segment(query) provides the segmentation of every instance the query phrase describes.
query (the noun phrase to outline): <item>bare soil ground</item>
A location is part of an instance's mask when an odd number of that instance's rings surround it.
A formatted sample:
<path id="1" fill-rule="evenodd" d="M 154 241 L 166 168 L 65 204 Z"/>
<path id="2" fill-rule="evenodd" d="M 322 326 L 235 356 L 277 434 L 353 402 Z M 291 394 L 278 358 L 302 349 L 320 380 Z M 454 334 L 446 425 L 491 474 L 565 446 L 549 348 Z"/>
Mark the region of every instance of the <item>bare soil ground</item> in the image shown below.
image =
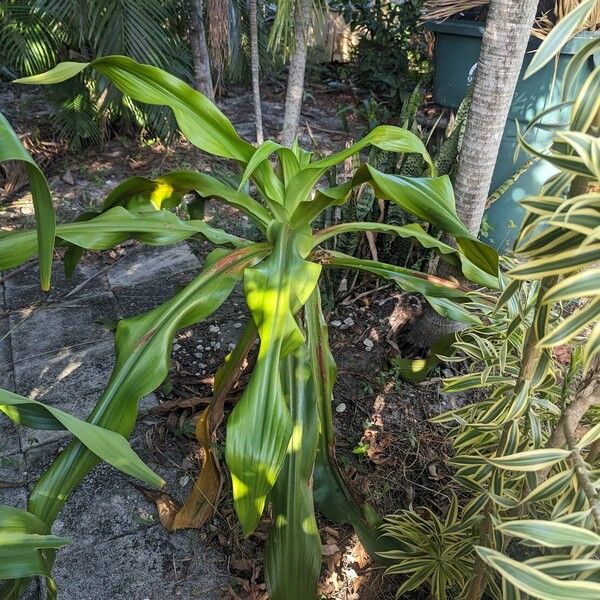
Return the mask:
<path id="1" fill-rule="evenodd" d="M 462 400 L 440 393 L 439 371 L 425 384 L 413 385 L 400 381 L 389 368 L 389 358 L 398 353 L 387 336 L 393 324 L 398 329 L 420 316 L 419 300 L 372 281 L 365 281 L 329 312 L 331 342 L 338 368 L 334 410 L 339 461 L 348 480 L 381 515 L 403 508 L 429 506 L 443 513 L 449 502 L 450 477 L 444 433 L 426 420 Z M 59 220 L 67 221 L 98 205 L 112 187 L 126 177 L 134 175 L 154 176 L 175 168 L 189 168 L 230 173 L 231 166 L 218 160 L 209 160 L 183 140 L 167 147 L 159 143 L 136 144 L 124 137 L 115 137 L 100 148 L 90 148 L 76 154 L 68 152 L 63 144 L 52 139 L 48 105 L 42 93 L 18 90 L 0 83 L 0 107 L 46 170 L 55 199 Z M 146 435 L 146 447 L 156 461 L 176 466 L 179 474 L 177 495 L 184 496 L 197 474 L 201 458 L 193 436 L 192 418 L 202 409 L 211 393 L 212 376 L 247 318 L 243 298 L 238 291 L 216 323 L 179 332 L 174 349 L 171 376 L 158 392 L 160 404 L 149 411 L 157 420 Z M 320 519 L 324 556 L 320 590 L 324 599 L 367 600 L 393 598 L 397 582 L 376 570 L 350 529 Z M 234 516 L 227 484 L 214 520 L 200 532 L 201 538 L 215 540 L 227 553 L 230 584 L 224 590 L 225 597 L 259 600 L 266 597 L 260 556 L 268 524 L 267 519 L 250 539 L 244 539 Z M 322 152 L 340 148 L 348 139 L 335 115 L 336 104 L 349 98 L 314 92 L 305 107 L 302 138 L 308 148 L 315 141 Z M 0 201 L 0 228 L 7 230 L 34 225 L 31 200 L 16 171 L 9 172 Z M 252 139 L 250 100 L 246 93 L 223 100 L 222 107 L 243 134 Z M 206 216 L 214 224 L 244 235 L 252 235 L 248 221 L 233 211 L 211 205 Z M 282 116 L 281 104 L 275 96 L 265 104 L 267 134 L 275 134 Z M 136 250 L 137 244 L 128 244 L 103 255 L 89 253 L 86 261 L 117 261 Z M 134 314 L 149 308 L 141 293 L 123 305 L 124 314 Z M 192 249 L 201 260 L 208 249 L 204 243 L 192 242 Z"/>

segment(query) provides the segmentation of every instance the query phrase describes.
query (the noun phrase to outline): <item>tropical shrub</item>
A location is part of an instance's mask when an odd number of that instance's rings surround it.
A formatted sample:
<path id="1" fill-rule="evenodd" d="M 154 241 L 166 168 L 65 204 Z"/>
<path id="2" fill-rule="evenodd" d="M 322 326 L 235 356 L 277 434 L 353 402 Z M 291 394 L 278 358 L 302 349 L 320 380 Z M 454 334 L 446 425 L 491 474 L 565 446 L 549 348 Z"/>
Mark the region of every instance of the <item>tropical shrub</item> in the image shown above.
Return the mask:
<path id="1" fill-rule="evenodd" d="M 458 283 L 390 264 L 358 258 L 322 248 L 324 241 L 346 232 L 374 231 L 412 238 L 439 253 L 440 258 L 460 268 L 467 279 L 485 286 L 497 286 L 497 256 L 495 251 L 473 237 L 456 216 L 452 188 L 447 176 L 436 176 L 434 164 L 419 138 L 399 127 L 380 126 L 350 148 L 319 160 L 296 144 L 289 149 L 269 140 L 257 148 L 240 138 L 227 118 L 205 97 L 168 73 L 125 57 L 111 56 L 84 63 L 63 63 L 43 74 L 19 81 L 26 84 L 55 84 L 92 70 L 112 81 L 121 92 L 136 102 L 169 107 L 186 139 L 203 151 L 236 162 L 243 170 L 237 189 L 203 172 L 175 171 L 154 179 L 134 177 L 118 185 L 107 197 L 99 213 L 72 223 L 54 226 L 46 191 L 34 186 L 41 173 L 32 166 L 34 196 L 39 218 L 39 231 L 8 232 L 0 238 L 0 269 L 12 268 L 39 253 L 44 288 L 49 284 L 53 244 L 66 245 L 70 269 L 85 249 L 104 250 L 130 238 L 152 245 L 167 245 L 197 235 L 216 245 L 196 278 L 167 302 L 144 314 L 119 322 L 116 335 L 116 364 L 106 388 L 87 422 L 129 437 L 134 427 L 139 399 L 158 387 L 168 374 L 173 338 L 178 329 L 203 321 L 224 303 L 238 282 L 242 282 L 251 318 L 237 345 L 216 375 L 214 401 L 198 422 L 197 437 L 209 447 L 210 438 L 223 416 L 224 394 L 232 387 L 256 338 L 259 349 L 249 382 L 227 421 L 225 457 L 232 481 L 235 508 L 246 536 L 252 533 L 270 501 L 273 523 L 267 543 L 265 572 L 272 599 L 305 600 L 315 596 L 322 552 L 312 498 L 327 517 L 352 524 L 372 555 L 380 548 L 373 513 L 356 502 L 336 466 L 331 407 L 336 367 L 328 347 L 327 328 L 321 309 L 318 282 L 323 271 L 352 268 L 389 280 L 405 290 L 422 293 L 435 310 L 449 317 L 472 322 L 473 318 L 463 307 L 467 291 Z M 78 440 L 73 440 L 33 487 L 27 510 L 49 528 L 71 493 L 101 458 Z M 371 186 L 376 196 L 397 204 L 420 220 L 430 222 L 453 238 L 455 248 L 429 235 L 418 223 L 402 226 L 365 222 L 349 222 L 314 231 L 310 225 L 327 207 L 342 205 L 357 186 Z M 327 170 L 371 145 L 388 152 L 419 153 L 429 166 L 429 176 L 410 178 L 386 174 L 367 164 L 359 165 L 350 181 L 330 187 L 317 186 Z M 208 199 L 226 203 L 247 215 L 261 232 L 260 241 L 249 241 L 212 227 L 195 217 L 185 221 L 171 212 L 188 192 L 195 192 L 192 214 Z M 201 473 L 194 489 L 194 512 L 211 511 L 218 494 Z M 6 581 L 0 598 L 13 598 L 23 587 L 23 581 Z M 210 452 L 202 473 L 217 473 L 215 453 Z M 260 199 L 248 193 L 251 181 Z"/>
<path id="2" fill-rule="evenodd" d="M 428 132 L 418 125 L 416 116 L 423 99 L 423 94 L 419 83 L 402 106 L 398 121 L 404 127 L 420 138 L 432 157 L 438 175 L 448 175 L 452 182 L 462 140 L 470 96 L 466 97 L 453 118 L 442 133 L 438 134 L 436 125 Z M 412 239 L 395 236 L 369 236 L 364 233 L 350 232 L 329 241 L 326 247 L 357 256 L 371 256 L 374 251 L 379 259 L 408 267 L 424 269 L 437 255 Z M 341 221 L 356 220 L 382 221 L 391 225 L 402 226 L 414 223 L 416 218 L 392 201 L 379 202 L 370 186 L 359 186 L 341 208 L 324 213 L 319 224 L 329 226 Z M 377 169 L 407 177 L 418 177 L 427 175 L 429 167 L 420 153 L 405 153 L 400 155 L 373 147 L 368 153 L 367 162 Z M 367 133 L 380 124 L 382 105 L 372 96 L 354 108 L 348 107 L 337 112 L 344 123 L 348 113 L 354 112 Z M 345 291 L 349 273 L 339 272 L 331 280 L 333 292 L 340 289 Z M 330 181 L 342 183 L 348 178 L 349 168 L 338 169 L 332 168 L 329 174 Z M 440 237 L 442 233 L 431 224 L 426 224 L 426 228 L 431 237 Z M 441 140 L 432 140 L 436 134 Z"/>
<path id="3" fill-rule="evenodd" d="M 559 171 L 543 187 L 540 194 L 521 201 L 527 210 L 515 248 L 516 259 L 501 277 L 501 296 L 471 294 L 471 308 L 481 323 L 457 334 L 454 349 L 462 355 L 445 360 L 465 361 L 470 372 L 444 381 L 445 392 L 485 389 L 485 399 L 433 418 L 434 422 L 450 426 L 448 434 L 454 449 L 455 481 L 469 498 L 460 515 L 466 533 L 470 524 L 479 531 L 479 544 L 462 546 L 465 558 L 475 549 L 477 555 L 470 580 L 461 588 L 461 597 L 477 600 L 486 592 L 503 599 L 539 598 L 543 600 L 599 598 L 600 499 L 598 493 L 600 423 L 592 408 L 600 403 L 600 311 L 598 283 L 600 200 L 597 190 L 600 183 L 600 68 L 591 73 L 578 90 L 575 84 L 581 67 L 600 46 L 597 38 L 575 54 L 567 70 L 561 106 L 550 108 L 533 120 L 528 129 L 550 114 L 569 108 L 568 128 L 558 127 L 552 146 L 541 151 L 528 144 L 525 131 L 520 143 L 531 154 L 554 165 Z M 533 59 L 529 74 L 549 62 L 595 4 L 588 0 L 555 28 Z"/>
<path id="4" fill-rule="evenodd" d="M 0 69 L 6 77 L 28 76 L 52 68 L 59 62 L 75 56 L 84 60 L 114 54 L 125 54 L 141 62 L 168 69 L 188 82 L 192 81 L 191 55 L 184 38 L 187 25 L 187 8 L 179 0 L 138 2 L 134 0 L 87 2 L 48 0 L 0 0 Z M 59 135 L 67 140 L 75 148 L 100 141 L 111 128 L 120 125 L 122 129 L 133 124 L 151 135 L 167 139 L 176 132 L 175 122 L 168 111 L 160 107 L 135 105 L 104 79 L 90 72 L 84 72 L 64 84 L 47 89 L 49 99 L 56 108 L 52 117 Z"/>
<path id="5" fill-rule="evenodd" d="M 455 494 L 445 518 L 442 522 L 431 509 L 420 511 L 406 510 L 386 518 L 382 528 L 385 536 L 393 539 L 393 549 L 381 552 L 382 556 L 390 560 L 393 565 L 387 568 L 386 574 L 404 574 L 409 576 L 398 589 L 396 595 L 400 598 L 404 593 L 420 588 L 425 582 L 428 586 L 432 596 L 441 600 L 462 598 L 473 568 L 473 546 L 476 539 L 472 522 L 459 518 L 459 504 Z"/>
<path id="6" fill-rule="evenodd" d="M 332 3 L 332 8 L 341 12 L 351 29 L 359 33 L 359 39 L 353 50 L 351 73 L 356 85 L 363 89 L 376 93 L 387 101 L 392 111 L 398 111 L 414 87 L 415 83 L 432 72 L 427 52 L 424 32 L 417 29 L 417 24 L 423 0 L 411 0 L 400 3 L 383 0 L 372 2 L 365 0 L 350 2 L 346 0 L 338 0 Z"/>

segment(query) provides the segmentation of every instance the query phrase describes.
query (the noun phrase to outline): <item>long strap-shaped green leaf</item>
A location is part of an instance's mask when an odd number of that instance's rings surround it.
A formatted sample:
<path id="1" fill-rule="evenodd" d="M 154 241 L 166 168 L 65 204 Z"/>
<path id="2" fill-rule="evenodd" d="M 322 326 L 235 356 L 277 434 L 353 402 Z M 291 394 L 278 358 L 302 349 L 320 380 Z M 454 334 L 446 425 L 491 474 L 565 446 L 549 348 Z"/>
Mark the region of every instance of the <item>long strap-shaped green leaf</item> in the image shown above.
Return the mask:
<path id="1" fill-rule="evenodd" d="M 355 188 L 366 183 L 372 186 L 378 198 L 386 199 L 398 205 L 405 211 L 453 236 L 460 252 L 470 264 L 467 271 L 481 280 L 482 275 L 490 287 L 498 287 L 498 254 L 494 249 L 475 238 L 463 224 L 456 213 L 454 194 L 449 176 L 413 178 L 385 174 L 369 165 L 364 165 L 355 172 L 351 181 L 329 188 L 318 190 L 313 200 L 301 202 L 292 215 L 291 222 L 296 226 L 310 223 L 319 214 L 329 206 L 343 204 Z M 475 268 L 481 270 L 483 274 L 478 273 Z"/>
<path id="2" fill-rule="evenodd" d="M 89 418 L 89 422 L 117 432 L 126 437 L 132 433 L 136 421 L 138 400 L 158 387 L 168 373 L 173 337 L 177 330 L 201 321 L 218 309 L 231 292 L 235 283 L 241 279 L 244 269 L 257 263 L 271 250 L 267 244 L 254 245 L 227 253 L 221 250 L 214 251 L 207 259 L 204 271 L 185 288 L 164 304 L 144 314 L 119 322 L 116 338 L 116 363 L 106 389 Z M 32 490 L 28 509 L 50 526 L 73 491 L 100 460 L 77 440 L 70 443 L 38 481 Z M 21 581 L 9 581 L 0 588 L 0 599 L 17 600 L 25 586 Z"/>
<path id="3" fill-rule="evenodd" d="M 56 227 L 56 237 L 81 248 L 96 250 L 107 250 L 129 239 L 135 239 L 150 245 L 165 245 L 174 244 L 199 233 L 214 244 L 242 247 L 251 243 L 213 227 L 200 220 L 183 221 L 174 214 L 167 210 L 139 213 L 129 211 L 122 207 L 117 206 L 88 221 L 78 221 Z M 0 238 L 0 270 L 14 267 L 34 256 L 39 249 L 35 231 L 28 230 L 4 233 Z"/>
<path id="4" fill-rule="evenodd" d="M 297 351 L 284 359 L 281 364 L 281 376 L 288 407 L 291 413 L 293 430 L 283 466 L 270 494 L 273 521 L 265 552 L 265 573 L 270 599 L 275 600 L 310 600 L 316 597 L 317 585 L 321 562 L 321 541 L 315 517 L 311 481 L 316 455 L 318 435 L 318 415 L 313 383 L 309 381 L 310 373 L 306 345 L 302 344 Z"/>
<path id="5" fill-rule="evenodd" d="M 51 196 L 45 177 L 33 159 L 23 147 L 18 137 L 4 116 L 0 112 L 0 163 L 14 160 L 24 162 L 26 171 L 29 179 L 36 218 L 37 236 L 37 243 L 40 255 L 40 279 L 42 290 L 47 291 L 50 285 L 52 266 L 52 259 L 55 235 L 55 214 Z M 0 253 L 0 259 L 4 257 Z"/>
<path id="6" fill-rule="evenodd" d="M 221 250 L 214 251 L 209 258 L 203 272 L 185 288 L 164 304 L 146 313 L 120 322 L 116 334 L 116 363 L 106 389 L 89 418 L 89 422 L 118 432 L 126 437 L 130 435 L 136 422 L 138 400 L 158 387 L 168 374 L 173 337 L 177 330 L 201 321 L 218 309 L 229 295 L 245 269 L 263 258 L 270 251 L 267 244 L 256 244 L 249 247 L 226 253 Z M 33 488 L 28 509 L 48 523 L 52 522 L 74 489 L 97 462 L 97 458 L 78 441 L 74 441 L 66 448 Z"/>
<path id="7" fill-rule="evenodd" d="M 388 125 L 383 125 L 377 127 L 355 144 L 337 153 L 313 162 L 295 174 L 290 181 L 286 180 L 286 207 L 291 213 L 303 202 L 307 201 L 313 188 L 325 172 L 329 168 L 360 152 L 361 149 L 371 145 L 386 151 L 401 153 L 418 153 L 430 165 L 432 176 L 435 170 L 432 160 L 425 146 L 418 136 L 407 130 L 399 127 Z"/>
<path id="8" fill-rule="evenodd" d="M 313 494 L 320 511 L 328 518 L 336 522 L 349 523 L 353 526 L 363 545 L 372 557 L 376 558 L 378 552 L 388 549 L 385 541 L 380 538 L 377 529 L 379 518 L 370 507 L 360 505 L 348 488 L 339 470 L 335 455 L 335 441 L 332 412 L 333 389 L 336 377 L 336 365 L 330 350 L 328 336 L 328 329 L 322 314 L 319 290 L 317 288 L 305 306 L 305 320 L 307 332 L 307 341 L 313 390 L 319 418 L 319 434 L 317 454 L 313 478 Z"/>
<path id="9" fill-rule="evenodd" d="M 433 178 L 410 178 L 382 173 L 369 165 L 367 165 L 377 196 L 394 202 L 410 213 L 425 221 L 434 225 L 455 238 L 459 250 L 475 265 L 493 277 L 498 277 L 498 254 L 493 248 L 475 238 L 464 225 L 456 213 L 454 195 L 451 183 L 448 176 Z"/>
<path id="10" fill-rule="evenodd" d="M 204 173 L 186 170 L 180 170 L 167 173 L 155 179 L 151 179 L 138 176 L 127 179 L 113 189 L 103 203 L 103 211 L 117 205 L 121 205 L 133 210 L 144 209 L 151 205 L 154 209 L 167 208 L 172 208 L 178 205 L 185 194 L 194 191 L 204 197 L 215 197 L 238 209 L 250 217 L 263 232 L 272 218 L 267 210 L 247 194 L 235 189 L 211 176 Z"/>
<path id="11" fill-rule="evenodd" d="M 64 82 L 90 67 L 109 78 L 119 90 L 136 100 L 147 104 L 169 106 L 173 111 L 182 132 L 191 143 L 209 153 L 246 162 L 253 153 L 253 146 L 240 138 L 230 122 L 210 100 L 184 82 L 156 67 L 140 64 L 130 58 L 123 56 L 105 56 L 87 63 L 71 62 L 61 63 L 47 72 L 15 80 L 18 84 L 43 85 Z"/>
<path id="12" fill-rule="evenodd" d="M 167 106 L 172 109 L 180 129 L 185 137 L 194 145 L 204 151 L 219 156 L 236 160 L 244 164 L 250 160 L 255 150 L 251 144 L 240 138 L 230 121 L 210 100 L 181 80 L 156 67 L 139 63 L 125 56 L 106 56 L 94 60 L 89 63 L 64 62 L 45 73 L 15 80 L 19 83 L 37 85 L 51 84 L 66 81 L 89 67 L 106 76 L 122 92 L 134 100 L 147 104 Z M 254 178 L 267 197 L 279 203 L 283 202 L 283 185 L 274 174 L 270 164 L 265 161 L 260 166 Z"/>
<path id="13" fill-rule="evenodd" d="M 133 450 L 125 438 L 118 433 L 81 420 L 59 409 L 18 395 L 6 390 L 0 390 L 0 410 L 16 423 L 36 429 L 51 430 L 67 430 L 89 450 L 98 457 L 123 472 L 156 487 L 162 487 L 164 481 L 148 467 L 143 462 Z"/>
<path id="14" fill-rule="evenodd" d="M 22 509 L 0 504 L 0 580 L 38 576 L 45 576 L 47 583 L 48 599 L 53 600 L 56 596 L 56 586 L 51 577 L 49 561 L 41 551 L 58 549 L 70 543 L 69 539 L 51 535 L 49 526 L 36 516 Z M 4 595 L 5 598 L 12 600 L 18 597 Z"/>
<path id="15" fill-rule="evenodd" d="M 456 282 L 428 275 L 421 272 L 395 265 L 367 259 L 361 259 L 331 250 L 319 251 L 319 259 L 326 268 L 346 268 L 364 270 L 385 279 L 393 280 L 404 290 L 410 292 L 417 292 L 427 296 L 451 298 L 465 298 L 465 290 Z"/>
<path id="16" fill-rule="evenodd" d="M 463 273 L 468 280 L 489 287 L 497 287 L 498 283 L 497 277 L 493 277 L 473 264 L 466 256 L 454 248 L 429 234 L 418 224 L 412 224 L 400 226 L 376 222 L 349 222 L 332 226 L 316 232 L 314 236 L 314 246 L 318 245 L 330 238 L 347 232 L 370 231 L 394 234 L 404 238 L 412 237 L 418 241 L 423 247 L 432 249 L 446 262 L 453 265 L 460 266 Z"/>
<path id="17" fill-rule="evenodd" d="M 247 303 L 259 335 L 260 347 L 255 367 L 244 393 L 228 419 L 226 443 L 226 461 L 232 477 L 235 508 L 246 536 L 254 530 L 263 511 L 267 495 L 274 484 L 284 461 L 292 430 L 292 420 L 284 399 L 279 371 L 281 359 L 303 343 L 304 339 L 294 317 L 295 312 L 304 304 L 316 285 L 321 267 L 302 258 L 301 236 L 286 225 L 274 221 L 268 232 L 275 248 L 269 258 L 255 268 L 247 269 L 244 275 L 244 284 Z"/>
<path id="18" fill-rule="evenodd" d="M 423 294 L 434 310 L 444 317 L 461 322 L 472 324 L 479 324 L 479 319 L 456 301 L 466 299 L 466 291 L 457 283 L 409 269 L 376 261 L 365 259 L 359 259 L 349 255 L 333 251 L 319 251 L 318 260 L 327 268 L 357 269 L 371 273 L 381 278 L 393 281 L 402 289 L 409 292 L 417 292 Z"/>

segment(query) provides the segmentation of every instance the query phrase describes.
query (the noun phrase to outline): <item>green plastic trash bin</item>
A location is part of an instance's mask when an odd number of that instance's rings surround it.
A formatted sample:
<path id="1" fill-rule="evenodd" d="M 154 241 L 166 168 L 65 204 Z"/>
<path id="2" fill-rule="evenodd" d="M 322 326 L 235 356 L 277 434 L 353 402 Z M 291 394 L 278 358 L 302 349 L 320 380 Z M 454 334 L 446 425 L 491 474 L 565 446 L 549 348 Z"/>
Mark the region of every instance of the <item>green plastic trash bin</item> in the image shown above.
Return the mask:
<path id="1" fill-rule="evenodd" d="M 522 76 L 541 41 L 531 37 L 520 80 L 517 86 L 502 140 L 490 190 L 494 191 L 531 159 L 524 151 L 516 152 L 518 146 L 516 120 L 522 129 L 539 112 L 560 101 L 563 74 L 566 66 L 571 57 L 584 43 L 598 36 L 599 32 L 582 32 L 567 43 L 561 52 L 558 63 L 552 62 L 528 79 L 523 81 Z M 434 101 L 446 107 L 457 108 L 467 92 L 469 76 L 478 59 L 485 25 L 480 22 L 461 20 L 447 20 L 428 24 L 430 29 L 436 34 L 434 57 Z M 495 202 L 486 210 L 480 236 L 502 251 L 507 251 L 512 247 L 523 213 L 518 201 L 527 195 L 538 194 L 541 185 L 556 171 L 545 161 L 537 161 Z M 552 138 L 552 134 L 539 128 L 528 139 L 537 147 L 544 147 Z M 600 63 L 600 53 L 589 60 L 588 70 L 583 69 L 582 80 Z"/>

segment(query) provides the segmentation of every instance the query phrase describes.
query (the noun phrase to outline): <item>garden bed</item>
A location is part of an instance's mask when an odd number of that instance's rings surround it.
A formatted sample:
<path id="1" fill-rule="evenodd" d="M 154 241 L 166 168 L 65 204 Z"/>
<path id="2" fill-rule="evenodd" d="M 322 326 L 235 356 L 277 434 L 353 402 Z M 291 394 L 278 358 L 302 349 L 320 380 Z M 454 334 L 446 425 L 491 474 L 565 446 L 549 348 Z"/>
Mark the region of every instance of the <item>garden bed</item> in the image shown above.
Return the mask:
<path id="1" fill-rule="evenodd" d="M 440 394 L 439 376 L 421 385 L 404 384 L 390 369 L 389 357 L 397 355 L 395 335 L 421 315 L 420 299 L 367 279 L 354 288 L 329 314 L 332 350 L 338 366 L 334 412 L 339 462 L 349 483 L 381 514 L 428 505 L 444 512 L 450 501 L 448 491 L 451 481 L 446 462 L 448 449 L 443 433 L 426 419 L 465 399 Z M 78 573 L 100 548 L 94 532 L 103 540 L 122 539 L 123 560 L 161 562 L 152 572 L 154 587 L 164 581 L 163 591 L 136 588 L 136 570 L 126 564 L 114 584 L 133 598 L 160 598 L 165 588 L 184 597 L 266 598 L 261 552 L 267 529 L 264 522 L 250 539 L 244 539 L 234 514 L 228 482 L 214 519 L 191 538 L 162 531 L 154 505 L 124 479 L 101 466 L 75 496 L 75 509 L 67 509 L 59 527 L 74 538 L 73 549 L 85 537 L 88 550 L 68 550 L 75 565 L 69 573 L 57 562 L 57 577 L 72 581 L 65 591 L 64 600 L 76 600 L 72 594 Z M 86 305 L 88 324 L 101 341 L 73 372 L 63 363 L 61 372 L 32 369 L 32 377 L 11 382 L 15 392 L 49 398 L 46 388 L 53 388 L 51 398 L 72 408 L 68 394 L 78 390 L 74 382 L 96 370 L 98 387 L 106 380 L 112 358 L 111 339 L 115 320 L 151 309 L 187 282 L 208 251 L 208 243 L 181 244 L 168 258 L 169 249 L 145 249 L 132 242 L 104 254 L 87 253 L 72 284 L 57 274 L 55 290 L 46 298 L 38 291 L 34 265 L 6 277 L 2 287 L 13 289 L 13 300 L 5 298 L 4 320 L 12 327 L 33 312 L 29 325 L 64 314 L 61 326 L 74 336 L 77 308 Z M 134 439 L 134 448 L 169 481 L 166 492 L 180 502 L 188 495 L 201 463 L 201 455 L 193 436 L 193 421 L 211 394 L 212 376 L 247 319 L 243 296 L 238 291 L 235 299 L 204 324 L 180 332 L 175 340 L 170 378 L 143 407 Z M 0 96 L 0 107 L 21 134 L 46 150 L 45 167 L 56 202 L 59 221 L 69 221 L 82 212 L 96 207 L 117 182 L 131 175 L 152 176 L 177 168 L 193 168 L 228 175 L 226 163 L 209 161 L 188 143 L 176 142 L 168 148 L 159 143 L 136 144 L 117 136 L 101 147 L 69 154 L 61 144 L 39 138 L 50 120 L 43 101 L 29 89 L 18 94 L 8 85 Z M 324 555 L 320 591 L 326 599 L 393 599 L 396 582 L 376 570 L 350 528 L 320 519 Z M 348 98 L 315 91 L 305 109 L 304 146 L 316 144 L 322 153 L 341 148 L 348 139 L 335 114 L 336 104 Z M 25 483 L 0 490 L 3 502 L 23 504 L 32 479 L 65 442 L 49 438 L 30 442 L 21 435 L 8 458 L 25 461 L 31 471 Z M 2 202 L 2 228 L 15 229 L 34 224 L 30 195 L 18 189 Z M 209 205 L 206 217 L 214 224 L 243 235 L 253 235 L 247 219 L 224 207 Z M 249 96 L 226 98 L 222 107 L 242 134 L 252 137 L 252 123 L 247 121 Z M 86 589 L 100 599 L 114 598 L 111 585 L 100 586 L 105 575 L 98 572 L 81 574 Z M 283 111 L 277 97 L 267 100 L 267 134 L 277 132 Z M 90 341 L 83 326 L 80 337 L 52 347 L 44 359 L 52 362 L 56 353 Z M 92 394 L 75 407 L 75 414 L 83 418 L 94 402 Z M 210 585 L 198 584 L 198 578 L 209 571 L 214 575 Z M 86 535 L 77 520 L 96 512 L 86 523 Z M 99 298 L 107 303 L 90 309 Z M 2 475 L 10 472 L 10 459 Z M 14 355 L 7 366 L 15 367 Z"/>

